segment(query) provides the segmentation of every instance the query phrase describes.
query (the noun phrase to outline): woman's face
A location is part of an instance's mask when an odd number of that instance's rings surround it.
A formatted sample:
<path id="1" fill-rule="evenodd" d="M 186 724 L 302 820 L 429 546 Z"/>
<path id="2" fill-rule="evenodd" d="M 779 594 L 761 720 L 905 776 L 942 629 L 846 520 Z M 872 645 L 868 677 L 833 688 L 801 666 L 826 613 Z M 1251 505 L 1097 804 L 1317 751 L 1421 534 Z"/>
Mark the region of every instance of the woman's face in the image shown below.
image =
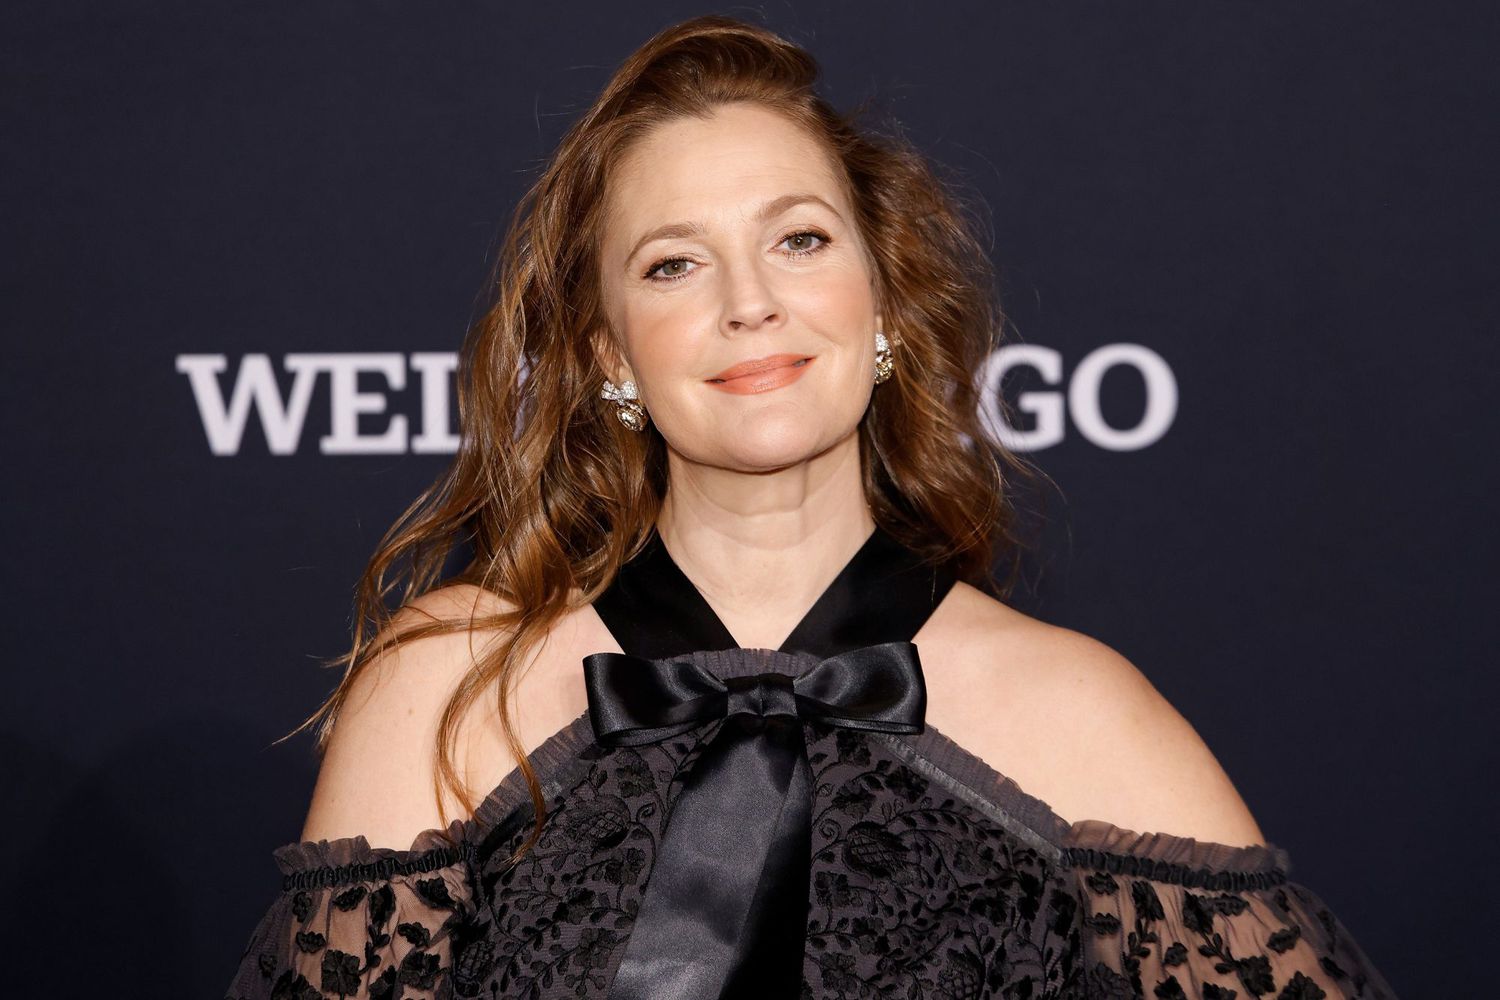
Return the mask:
<path id="1" fill-rule="evenodd" d="M 819 145 L 784 117 L 756 105 L 723 105 L 711 120 L 682 119 L 658 127 L 627 151 L 610 183 L 601 250 L 602 295 L 610 321 L 623 338 L 623 366 L 606 349 L 600 353 L 612 382 L 635 381 L 645 411 L 676 455 L 699 464 L 744 471 L 772 471 L 816 456 L 852 434 L 868 405 L 874 378 L 874 333 L 881 328 L 870 265 L 833 166 Z M 761 374 L 716 382 L 725 369 L 784 354 Z"/>

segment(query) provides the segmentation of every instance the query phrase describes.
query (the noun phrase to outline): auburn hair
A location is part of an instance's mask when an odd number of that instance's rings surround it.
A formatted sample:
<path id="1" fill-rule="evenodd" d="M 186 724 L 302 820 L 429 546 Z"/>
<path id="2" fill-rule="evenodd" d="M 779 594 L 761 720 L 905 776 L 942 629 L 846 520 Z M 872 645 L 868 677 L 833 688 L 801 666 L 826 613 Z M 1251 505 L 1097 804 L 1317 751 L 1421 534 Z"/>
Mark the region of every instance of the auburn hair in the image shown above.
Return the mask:
<path id="1" fill-rule="evenodd" d="M 547 814 L 543 791 L 512 725 L 510 685 L 526 658 L 562 616 L 597 597 L 650 537 L 666 490 L 666 445 L 654 425 L 639 433 L 623 427 L 599 392 L 605 375 L 590 332 L 611 331 L 602 306 L 598 257 L 607 181 L 626 150 L 661 124 L 686 117 L 709 118 L 719 106 L 744 101 L 781 113 L 825 146 L 838 169 L 869 255 L 895 364 L 894 376 L 877 387 L 858 428 L 864 494 L 876 523 L 926 558 L 950 563 L 959 578 L 1003 598 L 1010 595 L 1019 565 L 1001 582 L 991 574 L 998 548 L 1019 546 L 1011 474 L 1034 472 L 980 425 L 981 375 L 1004 326 L 991 265 L 979 239 L 980 225 L 899 131 L 860 125 L 865 107 L 843 116 L 813 91 L 819 68 L 809 52 L 769 30 L 725 16 L 708 14 L 665 28 L 628 57 L 566 134 L 514 211 L 496 262 L 485 313 L 466 332 L 457 370 L 458 449 L 452 463 L 387 530 L 357 583 L 351 648 L 322 665 L 344 667 L 343 677 L 321 707 L 282 740 L 313 724 L 321 755 L 355 680 L 376 658 L 396 645 L 439 633 L 494 629 L 500 641 L 488 644 L 453 690 L 439 720 L 433 790 L 442 816 L 445 784 L 471 815 L 477 805 L 455 769 L 453 752 L 462 720 L 482 695 L 494 697 L 499 727 L 528 786 L 537 821 L 514 862 L 538 841 Z M 499 613 L 428 621 L 394 630 L 386 596 L 402 584 L 402 608 L 423 594 L 452 583 L 468 583 L 502 599 Z M 462 572 L 442 578 L 452 553 L 471 548 Z"/>

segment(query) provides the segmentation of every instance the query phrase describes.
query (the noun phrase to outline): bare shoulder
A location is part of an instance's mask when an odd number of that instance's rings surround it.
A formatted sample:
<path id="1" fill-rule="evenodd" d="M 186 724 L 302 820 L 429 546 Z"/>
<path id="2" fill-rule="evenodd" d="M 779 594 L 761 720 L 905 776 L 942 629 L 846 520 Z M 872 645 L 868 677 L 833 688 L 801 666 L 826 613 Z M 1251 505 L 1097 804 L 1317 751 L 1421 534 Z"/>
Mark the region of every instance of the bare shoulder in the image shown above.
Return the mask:
<path id="1" fill-rule="evenodd" d="M 1134 663 L 1108 645 L 1088 635 L 1035 619 L 966 584 L 958 583 L 945 606 L 932 643 L 943 664 L 938 705 L 972 750 L 1070 823 L 1095 818 L 1136 832 L 1159 832 L 1237 846 L 1264 843 L 1263 835 L 1244 801 L 1204 740 Z M 929 643 L 919 637 L 925 660 Z"/>
<path id="2" fill-rule="evenodd" d="M 438 828 L 462 814 L 460 802 L 445 792 L 443 818 L 433 791 L 437 772 L 435 751 L 439 722 L 448 700 L 488 644 L 500 637 L 499 632 L 468 629 L 469 619 L 510 609 L 502 598 L 474 586 L 454 584 L 439 588 L 413 600 L 394 615 L 387 632 L 401 632 L 436 621 L 466 623 L 459 630 L 408 640 L 378 655 L 355 677 L 329 738 L 302 835 L 303 840 L 335 839 L 363 834 L 372 845 L 405 849 L 420 831 Z M 473 723 L 482 716 L 480 699 L 472 719 L 464 720 L 459 732 L 458 761 L 467 761 L 483 727 Z"/>

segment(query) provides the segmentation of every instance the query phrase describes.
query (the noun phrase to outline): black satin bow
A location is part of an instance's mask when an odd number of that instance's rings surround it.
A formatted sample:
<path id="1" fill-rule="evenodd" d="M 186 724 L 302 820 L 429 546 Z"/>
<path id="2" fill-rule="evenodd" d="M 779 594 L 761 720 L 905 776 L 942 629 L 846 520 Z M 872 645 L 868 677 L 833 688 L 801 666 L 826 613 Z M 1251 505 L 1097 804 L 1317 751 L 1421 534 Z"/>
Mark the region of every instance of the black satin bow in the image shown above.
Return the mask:
<path id="1" fill-rule="evenodd" d="M 801 722 L 814 721 L 856 729 L 908 734 L 923 732 L 926 696 L 916 645 L 905 640 L 860 647 L 825 658 L 797 677 L 777 672 L 720 679 L 685 656 L 658 660 L 607 651 L 583 658 L 591 724 L 600 745 L 629 746 L 660 741 L 718 717 L 726 720 L 682 779 L 610 997 L 614 1000 L 707 1000 L 714 997 L 795 997 L 800 994 L 807 915 L 811 846 L 811 776 Z"/>

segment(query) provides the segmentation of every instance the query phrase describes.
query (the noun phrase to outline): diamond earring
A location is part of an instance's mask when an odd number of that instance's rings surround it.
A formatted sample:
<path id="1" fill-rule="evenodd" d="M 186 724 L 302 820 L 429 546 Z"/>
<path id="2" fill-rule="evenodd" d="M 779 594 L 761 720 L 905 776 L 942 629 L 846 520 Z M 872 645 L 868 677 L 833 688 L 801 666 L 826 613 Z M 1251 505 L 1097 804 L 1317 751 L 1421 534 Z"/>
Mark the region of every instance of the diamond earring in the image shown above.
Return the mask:
<path id="1" fill-rule="evenodd" d="M 874 383 L 879 384 L 890 378 L 894 367 L 893 356 L 889 342 L 883 332 L 876 331 L 875 336 L 876 353 L 875 360 L 875 372 Z"/>
<path id="2" fill-rule="evenodd" d="M 636 384 L 628 379 L 618 388 L 606 378 L 600 397 L 616 402 L 616 414 L 622 424 L 633 431 L 640 431 L 644 428 L 646 421 L 645 411 L 638 401 L 638 392 Z"/>

